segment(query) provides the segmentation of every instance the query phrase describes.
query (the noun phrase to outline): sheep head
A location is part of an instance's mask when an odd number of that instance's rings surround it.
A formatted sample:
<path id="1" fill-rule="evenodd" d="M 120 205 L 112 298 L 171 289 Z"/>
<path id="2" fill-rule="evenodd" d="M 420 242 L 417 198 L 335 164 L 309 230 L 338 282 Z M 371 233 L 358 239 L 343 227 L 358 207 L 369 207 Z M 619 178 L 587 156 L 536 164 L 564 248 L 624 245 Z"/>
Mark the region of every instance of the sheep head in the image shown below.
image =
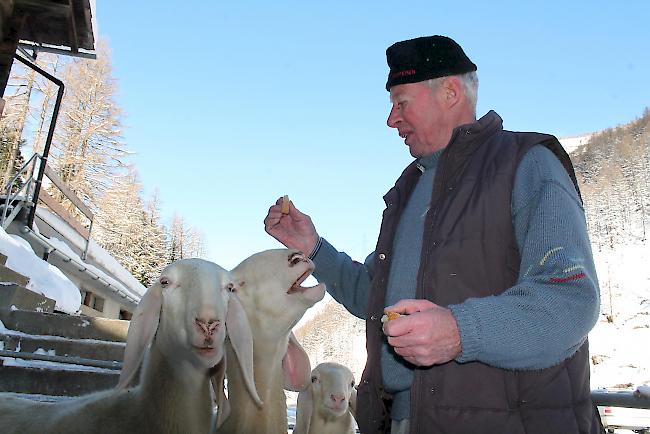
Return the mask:
<path id="1" fill-rule="evenodd" d="M 231 272 L 235 283 L 236 292 L 246 311 L 254 336 L 259 345 L 276 345 L 275 342 L 286 342 L 286 352 L 282 361 L 284 377 L 284 387 L 289 390 L 299 391 L 308 386 L 311 368 L 308 356 L 291 331 L 310 306 L 323 299 L 325 292 L 325 284 L 318 284 L 312 287 L 305 287 L 301 284 L 310 276 L 314 269 L 314 263 L 300 251 L 293 249 L 273 249 L 257 253 L 244 260 Z"/>
<path id="2" fill-rule="evenodd" d="M 268 321 L 263 330 L 269 333 L 277 332 L 284 335 L 295 326 L 307 309 L 323 298 L 325 293 L 325 285 L 321 283 L 311 287 L 304 287 L 300 285 L 310 276 L 314 269 L 314 263 L 300 251 L 292 249 L 273 249 L 254 254 L 242 262 L 231 272 L 235 280 L 237 293 L 248 314 L 249 320 Z"/>
<path id="3" fill-rule="evenodd" d="M 305 390 L 300 392 L 297 400 L 296 423 L 293 433 L 300 434 L 308 434 L 312 425 L 320 426 L 339 420 L 344 423 L 349 423 L 352 429 L 351 419 L 343 419 L 349 411 L 352 418 L 356 418 L 356 391 L 353 373 L 346 367 L 337 363 L 322 363 L 312 370 L 310 386 Z M 319 424 L 312 421 L 321 421 Z"/>
<path id="4" fill-rule="evenodd" d="M 208 369 L 216 365 L 223 358 L 223 344 L 226 334 L 226 324 L 230 294 L 235 289 L 230 274 L 218 265 L 199 259 L 188 259 L 175 262 L 164 270 L 157 283 L 162 292 L 162 309 L 156 338 L 168 357 L 181 358 L 199 368 Z M 189 349 L 189 351 L 179 351 L 179 349 Z"/>
<path id="5" fill-rule="evenodd" d="M 206 373 L 212 368 L 220 364 L 219 372 L 225 371 L 225 362 L 223 344 L 228 333 L 245 376 L 248 388 L 254 398 L 260 401 L 254 386 L 252 364 L 252 335 L 243 308 L 234 292 L 234 284 L 229 272 L 216 264 L 200 259 L 186 259 L 172 263 L 164 269 L 160 277 L 146 292 L 133 315 L 129 329 L 123 367 L 117 388 L 126 388 L 131 384 L 147 350 L 154 341 L 163 354 L 177 365 L 188 364 Z"/>
<path id="6" fill-rule="evenodd" d="M 350 408 L 350 403 L 352 395 L 356 395 L 354 387 L 355 383 L 353 373 L 345 366 L 335 363 L 322 363 L 312 370 L 311 377 L 311 389 L 313 398 L 318 404 L 316 410 L 320 412 L 323 416 L 328 415 L 339 417 L 346 413 Z"/>

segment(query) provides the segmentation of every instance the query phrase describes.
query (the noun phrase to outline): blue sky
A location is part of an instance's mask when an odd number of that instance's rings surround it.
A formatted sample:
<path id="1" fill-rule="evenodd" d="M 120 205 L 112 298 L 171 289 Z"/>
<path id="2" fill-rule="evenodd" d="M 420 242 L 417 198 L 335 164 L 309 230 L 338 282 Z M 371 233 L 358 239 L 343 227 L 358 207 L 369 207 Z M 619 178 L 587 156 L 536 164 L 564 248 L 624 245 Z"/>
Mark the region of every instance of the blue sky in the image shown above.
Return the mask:
<path id="1" fill-rule="evenodd" d="M 478 116 L 493 108 L 502 116 L 506 129 L 547 132 L 563 137 L 589 133 L 631 121 L 650 105 L 650 2 L 646 0 L 626 1 L 462 2 L 440 1 L 387 2 L 383 1 L 273 2 L 251 1 L 142 2 L 100 1 L 96 8 L 99 36 L 108 40 L 119 90 L 116 99 L 125 112 L 124 136 L 147 193 L 158 188 L 166 220 L 177 212 L 205 235 L 209 259 L 230 268 L 254 252 L 281 246 L 264 232 L 262 221 L 271 203 L 286 193 L 302 211 L 310 214 L 320 234 L 358 260 L 374 249 L 383 205 L 382 197 L 411 159 L 402 140 L 385 123 L 389 108 L 388 94 L 384 88 L 387 72 L 384 50 L 395 41 L 439 33 L 454 38 L 478 66 L 479 86 Z"/>

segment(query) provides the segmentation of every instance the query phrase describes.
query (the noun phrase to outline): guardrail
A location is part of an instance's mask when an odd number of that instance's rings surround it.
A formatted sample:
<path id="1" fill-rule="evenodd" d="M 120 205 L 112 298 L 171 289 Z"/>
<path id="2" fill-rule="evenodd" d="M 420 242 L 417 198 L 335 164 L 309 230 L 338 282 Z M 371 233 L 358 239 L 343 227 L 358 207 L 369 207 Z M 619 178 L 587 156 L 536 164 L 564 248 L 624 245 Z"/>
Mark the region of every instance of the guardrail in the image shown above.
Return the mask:
<path id="1" fill-rule="evenodd" d="M 629 408 L 650 409 L 650 386 L 646 385 L 642 385 L 633 391 L 611 391 L 602 389 L 592 390 L 591 394 L 592 400 L 596 406 L 622 407 Z"/>
<path id="2" fill-rule="evenodd" d="M 16 217 L 23 207 L 31 206 L 33 197 L 33 191 L 34 173 L 40 159 L 40 154 L 34 154 L 17 172 L 5 187 L 4 204 L 0 206 L 2 212 L 0 215 L 0 226 L 5 230 L 15 217 Z M 25 174 L 28 174 L 23 184 L 18 188 L 15 187 Z"/>
<path id="3" fill-rule="evenodd" d="M 47 163 L 44 158 L 38 154 L 34 154 L 19 170 L 6 187 L 5 201 L 4 205 L 0 205 L 2 212 L 0 216 L 0 224 L 5 230 L 22 208 L 29 208 L 30 213 L 28 219 L 27 226 L 31 231 L 33 227 L 33 220 L 35 216 L 35 210 L 39 200 L 46 205 L 85 239 L 85 245 L 80 259 L 86 260 L 94 218 L 94 215 L 88 206 L 84 204 L 56 173 L 49 168 L 43 166 Z M 63 196 L 71 202 L 79 212 L 89 220 L 89 227 L 87 228 L 80 224 L 74 216 L 64 208 L 62 204 L 49 194 L 43 187 L 42 181 L 37 180 L 33 177 L 37 167 L 39 172 L 50 180 L 52 184 L 61 192 Z M 16 188 L 19 179 L 23 181 L 22 187 Z"/>

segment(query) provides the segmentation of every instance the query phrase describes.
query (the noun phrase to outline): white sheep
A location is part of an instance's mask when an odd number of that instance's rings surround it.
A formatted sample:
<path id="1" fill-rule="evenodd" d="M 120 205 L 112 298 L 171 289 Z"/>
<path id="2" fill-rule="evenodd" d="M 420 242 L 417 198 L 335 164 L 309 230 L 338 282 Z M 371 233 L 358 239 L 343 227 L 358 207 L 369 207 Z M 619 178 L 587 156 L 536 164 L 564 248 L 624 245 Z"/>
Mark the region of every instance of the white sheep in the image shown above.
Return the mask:
<path id="1" fill-rule="evenodd" d="M 227 413 L 222 386 L 226 362 L 223 349 L 226 328 L 235 353 L 242 367 L 244 382 L 255 400 L 259 402 L 252 375 L 252 338 L 245 314 L 237 297 L 233 295 L 234 285 L 229 272 L 215 264 L 197 259 L 176 261 L 166 268 L 158 281 L 147 290 L 135 312 L 129 328 L 122 372 L 116 388 L 73 399 L 51 403 L 14 398 L 0 398 L 0 432 L 7 434 L 76 434 L 99 433 L 104 434 L 143 433 L 207 434 L 215 423 L 210 387 L 212 379 L 219 386 L 218 401 Z M 130 388 L 141 365 L 139 384 Z"/>
<path id="2" fill-rule="evenodd" d="M 322 363 L 312 370 L 310 386 L 299 393 L 297 402 L 296 423 L 293 434 L 354 434 L 356 430 L 355 418 L 356 406 L 356 391 L 353 373 L 346 367 L 337 363 Z"/>
<path id="3" fill-rule="evenodd" d="M 287 434 L 287 409 L 284 389 L 300 391 L 309 385 L 311 369 L 308 356 L 291 331 L 309 307 L 322 299 L 325 293 L 325 286 L 321 284 L 308 288 L 300 286 L 314 269 L 313 262 L 298 250 L 276 249 L 258 253 L 246 259 L 231 271 L 237 287 L 237 293 L 246 312 L 253 336 L 253 356 L 256 388 L 264 404 L 260 406 L 254 402 L 243 387 L 240 372 L 235 366 L 228 366 L 228 395 L 232 411 L 219 432 L 225 434 Z M 231 349 L 226 345 L 229 354 Z"/>

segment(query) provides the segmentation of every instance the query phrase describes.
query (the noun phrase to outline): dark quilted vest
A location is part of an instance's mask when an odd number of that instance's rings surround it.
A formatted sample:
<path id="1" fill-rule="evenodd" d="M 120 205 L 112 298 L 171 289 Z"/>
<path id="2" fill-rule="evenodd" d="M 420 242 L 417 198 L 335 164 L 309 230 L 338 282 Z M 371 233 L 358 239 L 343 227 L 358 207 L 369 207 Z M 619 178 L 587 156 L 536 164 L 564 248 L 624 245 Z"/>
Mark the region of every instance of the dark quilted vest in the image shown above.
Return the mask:
<path id="1" fill-rule="evenodd" d="M 503 130 L 500 117 L 493 111 L 474 124 L 456 129 L 450 143 L 441 156 L 434 183 L 430 209 L 426 218 L 416 296 L 443 306 L 459 303 L 470 297 L 481 297 L 499 294 L 517 282 L 520 258 L 512 224 L 511 199 L 515 174 L 523 155 L 535 144 L 544 144 L 556 154 L 577 186 L 569 157 L 555 137 L 536 133 L 515 133 Z M 590 397 L 588 345 L 586 341 L 576 354 L 554 367 L 533 371 L 514 371 L 499 369 L 477 362 L 461 364 L 454 362 L 416 370 L 411 391 L 411 434 L 541 434 L 602 433 L 599 418 Z M 381 389 L 380 348 L 383 337 L 380 320 L 383 310 L 394 236 L 397 223 L 421 172 L 411 163 L 384 198 L 386 204 L 375 254 L 376 265 L 367 318 L 367 341 L 368 359 L 358 391 L 358 423 L 363 434 L 390 432 L 389 408 L 390 396 Z"/>

